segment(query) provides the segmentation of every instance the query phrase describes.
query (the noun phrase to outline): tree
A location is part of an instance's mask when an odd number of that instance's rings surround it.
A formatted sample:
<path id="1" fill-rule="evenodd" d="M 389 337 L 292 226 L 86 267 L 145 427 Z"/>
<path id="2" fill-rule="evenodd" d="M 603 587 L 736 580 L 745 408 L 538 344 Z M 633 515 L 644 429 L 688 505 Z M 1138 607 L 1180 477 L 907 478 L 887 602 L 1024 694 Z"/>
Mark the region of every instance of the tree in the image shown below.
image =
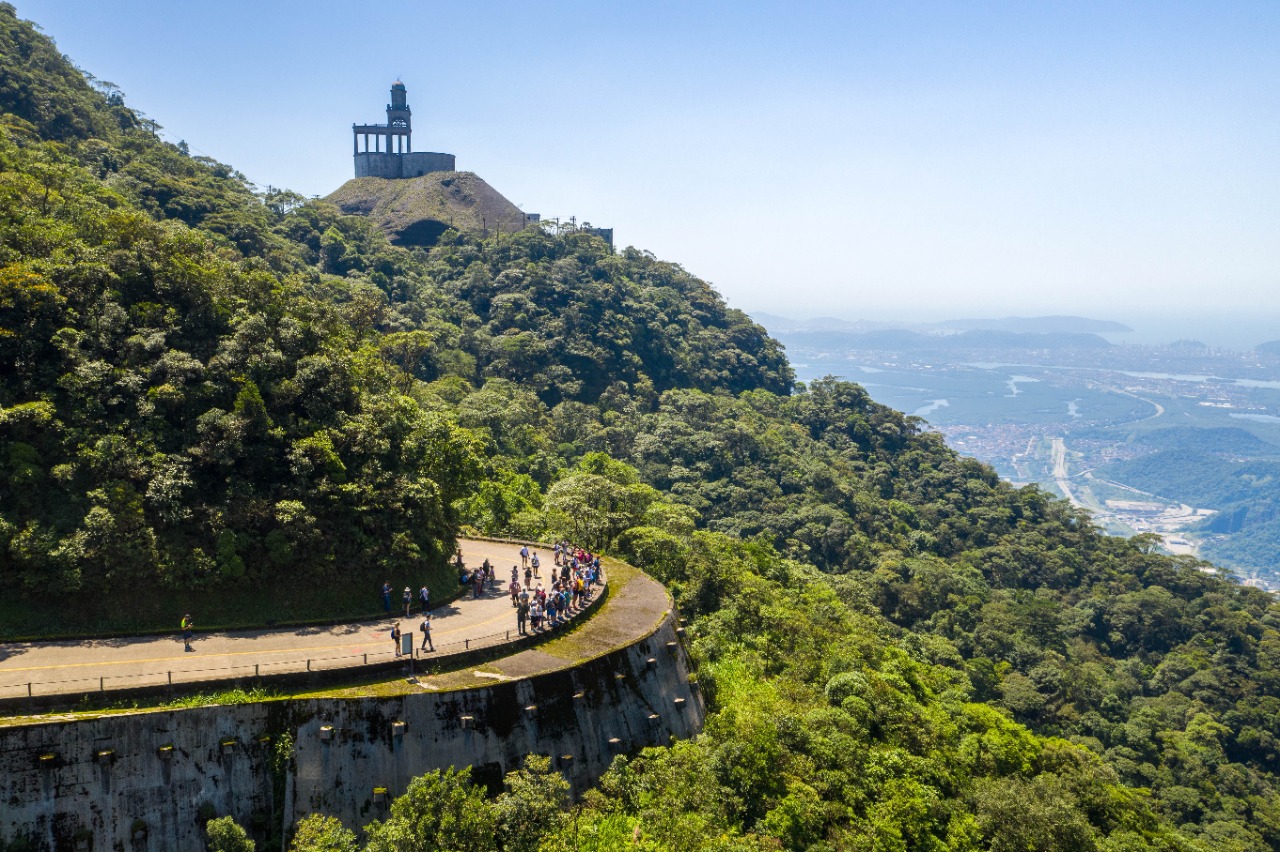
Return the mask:
<path id="1" fill-rule="evenodd" d="M 567 820 L 566 810 L 569 798 L 569 784 L 560 774 L 552 769 L 550 757 L 530 755 L 525 758 L 524 768 L 506 775 L 507 791 L 500 795 L 493 806 L 498 824 L 497 834 L 503 852 L 537 852 L 542 838 L 554 834 L 562 828 Z"/>
<path id="2" fill-rule="evenodd" d="M 211 820 L 205 825 L 208 836 L 208 852 L 254 852 L 256 845 L 254 841 L 250 839 L 244 829 L 230 815 Z"/>
<path id="3" fill-rule="evenodd" d="M 451 768 L 445 771 L 436 770 L 414 779 L 406 792 L 392 803 L 390 817 L 385 821 L 371 823 L 367 829 L 368 842 L 365 852 L 452 852 L 459 849 L 468 852 L 489 852 L 498 848 L 495 837 L 497 821 L 481 789 L 470 784 L 470 768 L 458 770 Z"/>
<path id="4" fill-rule="evenodd" d="M 358 842 L 355 833 L 345 827 L 337 818 L 320 814 L 310 814 L 298 823 L 295 835 L 289 848 L 291 852 L 357 852 Z"/>

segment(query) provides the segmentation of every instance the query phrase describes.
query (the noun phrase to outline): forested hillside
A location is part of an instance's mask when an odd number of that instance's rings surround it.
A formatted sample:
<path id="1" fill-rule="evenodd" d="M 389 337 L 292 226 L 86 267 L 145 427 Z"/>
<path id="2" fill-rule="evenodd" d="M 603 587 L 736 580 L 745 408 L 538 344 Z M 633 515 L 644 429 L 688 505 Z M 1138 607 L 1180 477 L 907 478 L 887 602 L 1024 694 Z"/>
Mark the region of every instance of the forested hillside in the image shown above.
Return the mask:
<path id="1" fill-rule="evenodd" d="M 7 4 L 0 8 L 0 595 L 22 609 L 65 594 L 90 602 L 156 588 L 221 600 L 286 578 L 348 590 L 440 567 L 460 523 L 488 533 L 565 536 L 630 559 L 668 584 L 691 622 L 692 649 L 711 712 L 702 737 L 618 761 L 598 789 L 574 806 L 537 761 L 492 803 L 457 774 L 424 778 L 361 838 L 316 820 L 301 833 L 298 849 L 499 849 L 1280 850 L 1280 612 L 1271 596 L 1204 573 L 1195 560 L 1156 555 L 1150 541 L 1107 538 L 1082 513 L 1034 488 L 1015 489 L 850 383 L 825 381 L 798 389 L 779 345 L 694 275 L 633 248 L 615 255 L 590 235 L 534 229 L 493 241 L 449 231 L 431 251 L 395 248 L 365 220 L 284 191 L 257 191 L 232 169 L 163 142 L 111 87 L 89 82 Z"/>

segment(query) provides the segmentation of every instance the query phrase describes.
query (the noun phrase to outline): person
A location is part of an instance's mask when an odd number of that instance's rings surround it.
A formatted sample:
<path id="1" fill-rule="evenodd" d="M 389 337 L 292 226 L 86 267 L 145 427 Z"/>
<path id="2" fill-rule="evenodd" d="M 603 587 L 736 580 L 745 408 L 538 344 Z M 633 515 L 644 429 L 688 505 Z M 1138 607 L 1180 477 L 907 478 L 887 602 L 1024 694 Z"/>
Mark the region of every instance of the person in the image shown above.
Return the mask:
<path id="1" fill-rule="evenodd" d="M 392 588 L 388 580 L 384 582 L 382 590 L 383 602 L 384 609 L 389 616 L 391 609 L 391 598 Z"/>
<path id="2" fill-rule="evenodd" d="M 193 633 L 193 621 L 189 613 L 182 617 L 181 626 L 184 643 L 184 651 L 189 652 L 193 651 L 191 644 Z"/>
<path id="3" fill-rule="evenodd" d="M 419 594 L 422 610 L 422 615 L 428 616 L 430 593 L 428 586 L 424 585 L 420 590 Z"/>
<path id="4" fill-rule="evenodd" d="M 528 566 L 530 553 L 527 545 L 521 548 L 519 552 L 523 566 Z"/>
<path id="5" fill-rule="evenodd" d="M 518 585 L 519 581 L 519 571 L 518 566 L 513 565 L 511 572 L 511 583 Z"/>
<path id="6" fill-rule="evenodd" d="M 412 599 L 411 587 L 406 586 L 403 591 L 402 596 L 404 611 L 404 617 L 408 618 L 410 614 Z"/>
<path id="7" fill-rule="evenodd" d="M 526 626 L 530 608 L 527 599 L 522 599 L 517 608 L 517 622 L 518 632 L 522 635 L 527 632 Z"/>
<path id="8" fill-rule="evenodd" d="M 431 637 L 430 615 L 424 613 L 424 618 L 419 626 L 423 636 L 422 644 L 420 650 L 429 650 L 433 652 L 434 648 Z"/>
<path id="9" fill-rule="evenodd" d="M 484 578 L 483 575 L 483 569 L 477 569 L 472 578 L 472 583 L 473 599 L 478 599 L 482 596 Z"/>
<path id="10" fill-rule="evenodd" d="M 540 577 L 540 560 L 537 552 L 535 551 L 531 557 L 531 564 L 533 571 L 535 577 Z"/>
<path id="11" fill-rule="evenodd" d="M 401 656 L 401 634 L 402 636 L 398 621 L 392 628 L 390 633 L 395 649 L 395 656 L 397 657 Z"/>
<path id="12" fill-rule="evenodd" d="M 508 590 L 512 607 L 518 606 L 518 596 L 520 588 L 518 581 L 513 579 L 509 585 Z"/>
<path id="13" fill-rule="evenodd" d="M 529 566 L 525 566 L 524 571 L 524 578 L 525 580 L 524 585 L 529 588 L 532 584 L 532 570 Z"/>

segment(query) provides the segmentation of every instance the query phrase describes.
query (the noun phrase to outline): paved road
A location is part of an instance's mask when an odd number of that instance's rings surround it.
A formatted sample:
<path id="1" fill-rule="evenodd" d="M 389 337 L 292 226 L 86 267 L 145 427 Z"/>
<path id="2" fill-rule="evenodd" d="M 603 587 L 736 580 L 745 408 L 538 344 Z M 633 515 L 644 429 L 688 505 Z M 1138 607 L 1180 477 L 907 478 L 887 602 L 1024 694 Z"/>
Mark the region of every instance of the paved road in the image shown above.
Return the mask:
<path id="1" fill-rule="evenodd" d="M 222 676 L 230 677 L 353 666 L 367 662 L 385 662 L 395 657 L 389 633 L 392 623 L 400 623 L 402 631 L 413 632 L 416 646 L 422 642 L 417 627 L 422 619 L 416 609 L 410 618 L 392 618 L 330 626 L 198 634 L 191 652 L 184 652 L 180 637 L 159 637 L 27 643 L 0 643 L 0 697 L 14 697 L 28 694 L 43 695 L 213 679 Z M 519 564 L 518 545 L 471 540 L 460 540 L 467 566 L 479 565 L 487 558 L 498 567 L 499 588 L 474 601 L 469 594 L 432 611 L 433 641 L 438 653 L 502 643 L 515 634 L 515 616 L 505 589 L 512 563 Z M 549 575 L 550 553 L 543 553 L 543 577 Z"/>
<path id="2" fill-rule="evenodd" d="M 1060 437 L 1054 437 L 1052 441 L 1053 475 L 1057 485 L 1064 495 L 1073 506 L 1081 508 L 1087 508 L 1076 497 L 1069 483 L 1066 455 L 1065 440 Z"/>

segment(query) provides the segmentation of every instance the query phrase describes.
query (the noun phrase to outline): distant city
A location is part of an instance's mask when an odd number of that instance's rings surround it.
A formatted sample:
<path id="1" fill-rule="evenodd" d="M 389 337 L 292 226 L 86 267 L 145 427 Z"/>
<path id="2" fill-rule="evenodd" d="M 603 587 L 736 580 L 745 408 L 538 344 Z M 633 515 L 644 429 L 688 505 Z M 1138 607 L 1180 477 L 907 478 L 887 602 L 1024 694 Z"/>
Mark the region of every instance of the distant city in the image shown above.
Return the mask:
<path id="1" fill-rule="evenodd" d="M 1167 551 L 1209 560 L 1234 572 L 1243 582 L 1280 590 L 1280 517 L 1274 508 L 1280 497 L 1280 343 L 1261 340 L 1240 351 L 1183 337 L 1163 344 L 1113 342 L 1135 334 L 1123 323 L 1067 316 L 915 323 L 858 322 L 837 319 L 797 320 L 757 312 L 754 317 L 784 344 L 801 382 L 834 375 L 862 384 L 876 401 L 922 418 L 957 450 L 988 463 L 1014 484 L 1035 483 L 1091 511 L 1097 523 L 1116 535 L 1155 534 Z"/>

